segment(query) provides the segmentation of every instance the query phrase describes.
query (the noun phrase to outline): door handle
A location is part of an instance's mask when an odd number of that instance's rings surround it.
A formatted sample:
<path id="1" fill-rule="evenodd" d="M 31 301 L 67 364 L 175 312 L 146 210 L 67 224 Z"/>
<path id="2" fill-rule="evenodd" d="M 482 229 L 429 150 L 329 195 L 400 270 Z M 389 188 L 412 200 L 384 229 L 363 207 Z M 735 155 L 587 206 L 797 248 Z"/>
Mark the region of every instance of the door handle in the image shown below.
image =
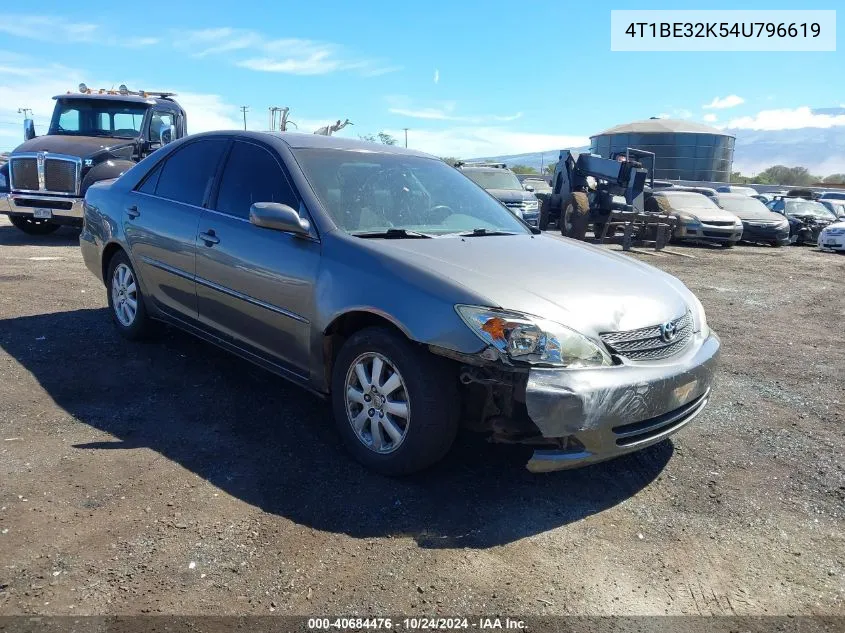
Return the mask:
<path id="1" fill-rule="evenodd" d="M 140 211 L 139 211 L 137 206 L 135 205 L 131 205 L 126 209 L 127 215 L 128 215 L 130 219 L 134 219 L 138 217 L 140 215 Z"/>
<path id="2" fill-rule="evenodd" d="M 207 246 L 211 246 L 220 242 L 213 229 L 209 229 L 208 231 L 199 234 L 199 238 L 205 242 Z"/>

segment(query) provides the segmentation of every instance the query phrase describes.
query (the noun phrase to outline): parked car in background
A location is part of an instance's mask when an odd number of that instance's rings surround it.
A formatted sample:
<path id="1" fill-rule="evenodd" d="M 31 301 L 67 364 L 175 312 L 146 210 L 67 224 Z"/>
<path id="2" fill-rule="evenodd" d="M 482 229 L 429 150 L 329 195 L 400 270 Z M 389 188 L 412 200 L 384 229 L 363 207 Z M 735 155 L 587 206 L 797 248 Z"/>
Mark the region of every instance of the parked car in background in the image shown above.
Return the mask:
<path id="1" fill-rule="evenodd" d="M 836 221 L 836 217 L 833 212 L 819 202 L 802 198 L 778 198 L 767 205 L 769 209 L 785 216 L 790 224 L 790 241 L 795 244 L 816 244 L 821 230 L 828 225 Z"/>
<path id="2" fill-rule="evenodd" d="M 538 176 L 529 176 L 521 180 L 523 188 L 533 193 L 537 197 L 540 202 L 551 194 L 552 190 L 551 186 L 548 181 Z"/>
<path id="3" fill-rule="evenodd" d="M 829 198 L 821 198 L 817 201 L 829 210 L 838 218 L 845 218 L 845 199 Z"/>
<path id="4" fill-rule="evenodd" d="M 776 198 L 785 196 L 787 192 L 785 191 L 777 191 L 773 192 L 762 192 L 755 195 L 751 196 L 764 204 L 767 204 Z"/>
<path id="5" fill-rule="evenodd" d="M 845 202 L 845 191 L 826 191 L 821 194 L 818 199 L 820 200 L 837 200 Z"/>
<path id="6" fill-rule="evenodd" d="M 715 189 L 706 187 L 684 186 L 674 186 L 671 191 L 683 191 L 692 193 L 696 193 L 707 196 L 708 198 L 715 199 L 718 193 Z"/>
<path id="7" fill-rule="evenodd" d="M 743 232 L 743 222 L 734 214 L 721 208 L 706 196 L 696 193 L 667 189 L 651 192 L 646 200 L 645 207 L 646 211 L 663 213 L 676 216 L 679 221 L 672 239 L 704 241 L 717 243 L 730 248 L 739 241 Z"/>
<path id="8" fill-rule="evenodd" d="M 24 127 L 24 142 L 10 154 L 8 164 L 0 166 L 0 214 L 8 215 L 13 225 L 28 234 L 41 235 L 52 233 L 62 225 L 81 227 L 83 197 L 93 182 L 117 177 L 143 158 L 162 146 L 187 134 L 185 112 L 173 98 L 173 93 L 131 92 L 124 85 L 118 90 L 91 90 L 81 83 L 78 92 L 54 96 L 56 103 L 46 136 L 36 137 L 32 119 L 26 119 Z"/>
<path id="9" fill-rule="evenodd" d="M 133 340 L 147 334 L 151 319 L 165 320 L 330 399 L 339 434 L 353 455 L 365 465 L 385 474 L 406 474 L 432 465 L 449 450 L 461 420 L 498 441 L 536 447 L 528 466 L 531 471 L 559 470 L 604 460 L 658 443 L 694 419 L 708 401 L 721 342 L 708 327 L 702 304 L 678 279 L 644 263 L 580 242 L 535 234 L 492 197 L 441 160 L 415 151 L 332 136 L 246 132 L 209 132 L 174 142 L 112 182 L 95 184 L 87 192 L 80 244 L 85 265 L 105 284 L 110 318 L 121 335 Z"/>
<path id="10" fill-rule="evenodd" d="M 767 243 L 776 246 L 788 245 L 790 233 L 789 223 L 783 216 L 772 211 L 757 199 L 743 194 L 727 193 L 719 193 L 715 201 L 723 209 L 739 217 L 743 225 L 741 240 L 747 242 Z"/>
<path id="11" fill-rule="evenodd" d="M 530 226 L 539 227 L 539 200 L 533 192 L 525 190 L 516 175 L 503 163 L 458 163 L 455 167 L 496 198 L 518 217 L 523 220 Z"/>
<path id="12" fill-rule="evenodd" d="M 820 231 L 817 244 L 820 249 L 828 249 L 837 251 L 841 253 L 845 253 L 845 220 L 829 224 Z"/>
<path id="13" fill-rule="evenodd" d="M 716 191 L 720 193 L 735 193 L 742 194 L 750 196 L 756 195 L 758 193 L 756 189 L 747 186 L 733 185 L 723 185 L 716 188 Z"/>

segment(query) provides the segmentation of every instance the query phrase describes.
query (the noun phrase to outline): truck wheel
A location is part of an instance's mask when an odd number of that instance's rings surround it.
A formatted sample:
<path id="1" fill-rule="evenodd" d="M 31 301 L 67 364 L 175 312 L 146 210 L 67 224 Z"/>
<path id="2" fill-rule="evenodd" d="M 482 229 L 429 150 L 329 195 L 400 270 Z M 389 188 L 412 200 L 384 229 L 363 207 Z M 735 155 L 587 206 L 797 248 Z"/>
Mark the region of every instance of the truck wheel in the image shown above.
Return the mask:
<path id="1" fill-rule="evenodd" d="M 539 229 L 545 231 L 548 227 L 549 222 L 550 206 L 550 200 L 547 198 L 542 201 L 540 208 L 539 219 Z"/>
<path id="2" fill-rule="evenodd" d="M 370 469 L 386 475 L 403 475 L 424 469 L 441 459 L 451 447 L 457 431 L 459 412 L 458 381 L 454 372 L 449 371 L 448 362 L 418 348 L 398 334 L 384 328 L 372 327 L 356 332 L 345 342 L 338 355 L 332 371 L 332 405 L 336 425 L 345 444 L 356 459 Z"/>
<path id="3" fill-rule="evenodd" d="M 38 219 L 22 216 L 10 216 L 10 221 L 15 227 L 28 234 L 33 235 L 46 235 L 55 232 L 59 227 L 59 225 L 42 219 Z"/>
<path id="4" fill-rule="evenodd" d="M 108 266 L 108 274 L 106 279 L 108 304 L 113 321 L 121 335 L 130 340 L 138 340 L 144 338 L 151 330 L 152 326 L 151 321 L 146 312 L 144 300 L 136 274 L 128 257 L 122 250 L 112 256 Z"/>
<path id="5" fill-rule="evenodd" d="M 585 239 L 587 227 L 589 223 L 589 202 L 586 194 L 582 192 L 573 192 L 564 207 L 560 222 L 561 234 L 574 239 L 583 240 Z"/>

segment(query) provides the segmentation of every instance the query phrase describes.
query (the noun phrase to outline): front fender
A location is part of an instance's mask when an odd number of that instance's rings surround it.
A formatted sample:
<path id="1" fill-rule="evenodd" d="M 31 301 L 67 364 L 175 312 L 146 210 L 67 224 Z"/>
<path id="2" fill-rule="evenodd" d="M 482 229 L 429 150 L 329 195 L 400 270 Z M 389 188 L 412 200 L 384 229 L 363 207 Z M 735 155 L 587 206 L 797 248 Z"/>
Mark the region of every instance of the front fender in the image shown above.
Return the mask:
<path id="1" fill-rule="evenodd" d="M 117 178 L 127 171 L 136 164 L 132 161 L 116 159 L 110 159 L 96 165 L 90 169 L 83 179 L 80 191 L 80 196 L 85 196 L 88 189 L 93 183 L 103 180 Z"/>

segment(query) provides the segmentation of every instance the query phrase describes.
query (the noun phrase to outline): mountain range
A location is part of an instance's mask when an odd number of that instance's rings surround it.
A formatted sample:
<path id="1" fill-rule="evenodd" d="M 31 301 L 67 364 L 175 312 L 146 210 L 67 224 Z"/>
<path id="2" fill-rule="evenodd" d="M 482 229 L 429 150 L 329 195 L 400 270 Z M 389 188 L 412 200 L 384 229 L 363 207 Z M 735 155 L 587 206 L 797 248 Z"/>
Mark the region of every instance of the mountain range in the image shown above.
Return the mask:
<path id="1" fill-rule="evenodd" d="M 834 126 L 827 128 L 804 128 L 781 130 L 728 129 L 724 131 L 736 137 L 733 171 L 752 176 L 773 165 L 804 166 L 814 175 L 825 176 L 835 173 L 845 173 L 845 126 Z M 558 148 L 547 151 L 503 156 L 493 156 L 474 159 L 501 162 L 511 165 L 524 165 L 538 169 L 557 160 Z M 837 116 L 845 115 L 845 108 L 825 108 L 813 110 L 814 114 L 826 114 Z M 589 147 L 577 147 L 569 149 L 575 153 L 589 151 Z"/>

